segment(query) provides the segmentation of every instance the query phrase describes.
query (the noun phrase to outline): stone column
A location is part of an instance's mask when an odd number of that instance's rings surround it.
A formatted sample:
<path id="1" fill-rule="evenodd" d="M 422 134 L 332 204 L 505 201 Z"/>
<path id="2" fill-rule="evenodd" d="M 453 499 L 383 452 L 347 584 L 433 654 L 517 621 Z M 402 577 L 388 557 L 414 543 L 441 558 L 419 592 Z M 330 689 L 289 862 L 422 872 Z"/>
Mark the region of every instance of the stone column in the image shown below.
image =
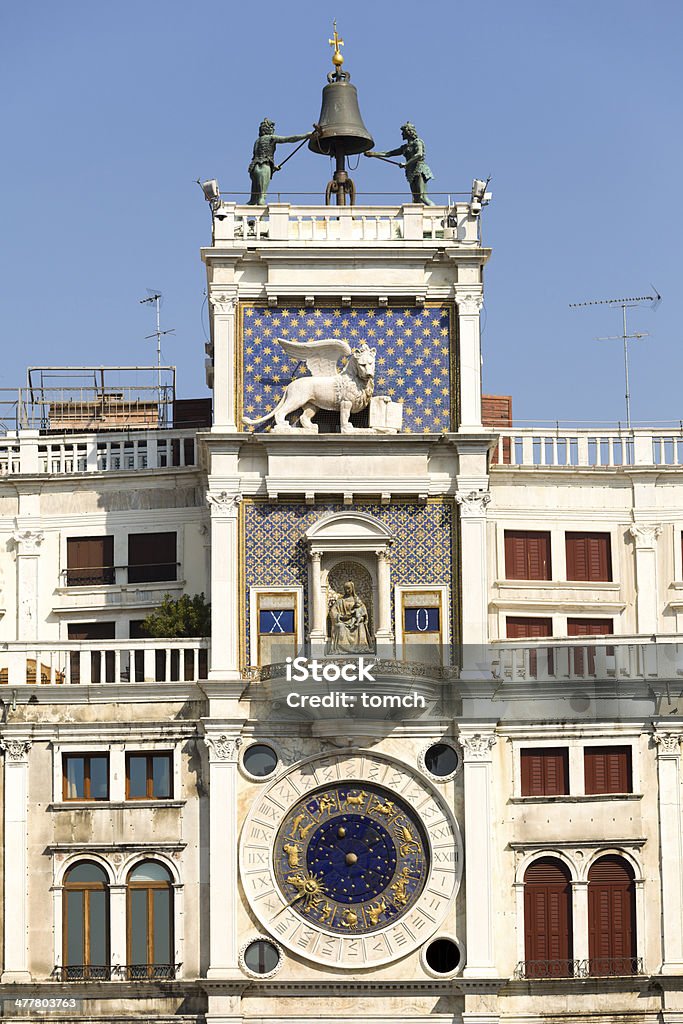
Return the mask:
<path id="1" fill-rule="evenodd" d="M 13 531 L 13 539 L 16 547 L 17 557 L 16 579 L 17 595 L 16 639 L 23 641 L 38 640 L 39 592 L 39 548 L 45 535 L 42 530 L 23 528 Z"/>
<path id="2" fill-rule="evenodd" d="M 322 552 L 315 550 L 311 550 L 310 555 L 311 577 L 311 584 L 309 597 L 310 605 L 310 619 L 311 623 L 310 636 L 310 644 L 317 644 L 324 643 L 325 637 L 325 624 L 323 612 L 323 600 L 321 576 L 321 566 Z"/>
<path id="3" fill-rule="evenodd" d="M 377 619 L 375 625 L 375 633 L 378 645 L 387 644 L 393 642 L 393 635 L 391 625 L 391 593 L 390 570 L 390 552 L 386 547 L 375 551 L 377 559 L 377 578 L 378 600 Z"/>
<path id="4" fill-rule="evenodd" d="M 206 493 L 211 515 L 211 616 L 212 634 L 209 679 L 240 679 L 239 639 L 240 631 L 238 582 L 239 578 L 239 541 L 238 526 L 239 506 L 243 497 L 239 494 L 230 494 L 224 491 L 219 493 Z"/>
<path id="5" fill-rule="evenodd" d="M 658 632 L 659 625 L 658 620 L 657 556 L 656 542 L 662 530 L 661 525 L 637 523 L 630 526 L 629 531 L 634 540 L 635 548 L 636 604 L 637 632 L 650 635 Z"/>
<path id="6" fill-rule="evenodd" d="M 32 744 L 28 738 L 0 738 L 0 745 L 5 753 L 4 779 L 4 969 L 0 980 L 3 984 L 31 981 L 28 962 L 28 839 L 27 821 L 28 811 L 28 752 Z"/>
<path id="7" fill-rule="evenodd" d="M 680 756 L 680 734 L 655 732 L 654 738 L 657 748 L 661 881 L 663 949 L 662 973 L 683 974 L 683 867 Z"/>
<path id="8" fill-rule="evenodd" d="M 455 300 L 457 305 L 459 352 L 460 362 L 459 431 L 482 431 L 481 414 L 481 370 L 480 313 L 483 303 L 482 289 L 469 286 L 462 292 L 456 288 Z"/>
<path id="9" fill-rule="evenodd" d="M 573 960 L 587 960 L 589 957 L 588 884 L 587 880 L 572 880 L 572 942 Z"/>
<path id="10" fill-rule="evenodd" d="M 463 977 L 482 978 L 498 977 L 494 960 L 494 938 L 493 903 L 496 897 L 496 888 L 493 873 L 492 772 L 492 749 L 497 739 L 493 732 L 460 733 L 459 739 L 464 755 L 465 851 L 467 961 Z"/>
<path id="11" fill-rule="evenodd" d="M 488 629 L 488 576 L 487 553 L 487 508 L 491 500 L 490 492 L 483 490 L 473 490 L 468 493 L 456 491 L 456 501 L 459 507 L 461 560 L 462 568 L 461 579 L 466 582 L 461 595 L 462 625 L 462 665 L 461 678 L 466 679 L 485 677 L 490 678 L 487 655 Z"/>
<path id="12" fill-rule="evenodd" d="M 222 979 L 241 975 L 238 969 L 238 938 L 237 934 L 238 892 L 238 867 L 237 760 L 241 739 L 237 736 L 233 725 L 205 720 L 203 724 L 204 738 L 209 754 L 209 914 L 210 956 L 207 977 Z"/>
<path id="13" fill-rule="evenodd" d="M 127 912 L 127 887 L 125 883 L 117 883 L 109 886 L 110 953 L 110 962 L 113 968 L 120 968 L 128 963 L 127 936 L 126 926 Z M 113 974 L 114 979 L 121 980 L 123 977 L 123 973 Z"/>
<path id="14" fill-rule="evenodd" d="M 213 431 L 237 431 L 235 399 L 237 379 L 236 366 L 236 325 L 237 295 L 235 290 L 227 290 L 219 286 L 212 286 L 209 293 L 209 300 L 212 311 L 212 330 L 214 373 L 214 400 Z"/>

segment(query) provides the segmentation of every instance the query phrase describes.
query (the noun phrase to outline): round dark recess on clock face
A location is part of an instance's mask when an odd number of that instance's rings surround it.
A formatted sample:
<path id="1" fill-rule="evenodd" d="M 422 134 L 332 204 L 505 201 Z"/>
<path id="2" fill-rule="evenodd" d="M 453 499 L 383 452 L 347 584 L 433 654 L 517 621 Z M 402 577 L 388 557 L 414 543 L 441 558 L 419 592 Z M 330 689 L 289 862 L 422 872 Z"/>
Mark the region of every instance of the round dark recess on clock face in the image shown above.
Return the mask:
<path id="1" fill-rule="evenodd" d="M 278 759 L 276 752 L 269 745 L 261 743 L 254 743 L 245 749 L 242 760 L 244 768 L 251 776 L 258 778 L 264 778 L 270 776 L 277 769 Z"/>
<path id="2" fill-rule="evenodd" d="M 254 974 L 265 975 L 270 973 L 276 969 L 280 961 L 280 950 L 269 941 L 259 939 L 250 943 L 243 952 L 244 965 Z"/>
<path id="3" fill-rule="evenodd" d="M 458 754 L 454 747 L 447 743 L 436 743 L 429 747 L 425 752 L 424 757 L 425 768 L 433 775 L 440 778 L 447 777 L 453 774 L 457 769 L 459 762 Z"/>
<path id="4" fill-rule="evenodd" d="M 428 966 L 434 973 L 443 974 L 449 974 L 456 970 L 460 962 L 460 950 L 455 942 L 447 938 L 438 938 L 428 945 L 425 952 L 425 959 Z"/>

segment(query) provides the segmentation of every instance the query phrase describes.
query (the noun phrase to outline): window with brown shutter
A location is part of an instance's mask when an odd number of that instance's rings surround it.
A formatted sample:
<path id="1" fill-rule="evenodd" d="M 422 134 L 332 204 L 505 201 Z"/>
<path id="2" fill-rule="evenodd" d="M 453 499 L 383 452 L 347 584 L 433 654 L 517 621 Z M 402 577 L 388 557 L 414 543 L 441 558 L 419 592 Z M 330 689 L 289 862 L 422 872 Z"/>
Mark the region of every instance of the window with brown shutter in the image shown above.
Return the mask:
<path id="1" fill-rule="evenodd" d="M 508 639 L 516 639 L 548 637 L 552 636 L 552 619 L 543 617 L 517 616 L 506 616 L 506 630 Z M 532 677 L 536 677 L 538 663 L 537 650 L 531 650 L 529 654 L 529 672 Z M 546 648 L 548 656 L 548 671 L 552 674 L 554 667 L 553 650 Z"/>
<path id="2" fill-rule="evenodd" d="M 589 532 L 567 532 L 565 536 L 566 549 L 567 581 L 612 581 L 612 576 L 611 546 L 609 533 Z"/>
<path id="3" fill-rule="evenodd" d="M 550 533 L 542 531 L 506 530 L 504 535 L 505 541 L 505 579 L 547 580 L 551 578 Z"/>
<path id="4" fill-rule="evenodd" d="M 94 641 L 115 639 L 115 622 L 92 622 L 90 623 L 71 623 L 67 625 L 68 635 L 69 640 Z M 104 651 L 95 649 L 90 652 L 91 664 L 91 683 L 113 682 L 115 677 L 115 650 Z M 81 652 L 71 650 L 70 654 L 71 664 L 71 683 L 80 683 Z"/>
<path id="5" fill-rule="evenodd" d="M 521 796 L 544 796 L 567 795 L 569 791 L 568 782 L 568 750 L 564 748 L 530 748 L 521 750 Z"/>
<path id="6" fill-rule="evenodd" d="M 572 936 L 571 883 L 568 868 L 560 861 L 551 857 L 535 860 L 527 869 L 524 878 L 525 977 L 569 976 L 572 972 Z"/>
<path id="7" fill-rule="evenodd" d="M 96 537 L 75 537 L 67 538 L 67 563 L 66 586 L 84 586 L 113 584 L 115 581 L 113 536 L 100 536 Z"/>
<path id="8" fill-rule="evenodd" d="M 134 583 L 164 581 L 175 581 L 177 577 L 177 534 L 174 532 L 130 534 L 128 538 L 128 583 Z"/>
<path id="9" fill-rule="evenodd" d="M 585 791 L 588 794 L 632 793 L 632 750 L 630 746 L 604 746 L 602 747 L 585 747 L 584 754 Z"/>
<path id="10" fill-rule="evenodd" d="M 637 959 L 634 875 L 630 865 L 619 856 L 609 855 L 599 859 L 589 868 L 588 879 L 589 973 L 594 976 L 617 975 L 630 975 L 637 971 Z"/>
<path id="11" fill-rule="evenodd" d="M 613 634 L 613 619 L 595 619 L 567 618 L 567 636 L 603 636 Z M 584 648 L 578 647 L 569 649 L 571 654 L 573 671 L 575 675 L 580 677 L 586 675 L 591 677 L 595 676 L 595 648 L 588 645 L 587 652 L 588 656 L 584 665 Z M 611 646 L 605 646 L 605 656 L 613 656 L 615 649 Z"/>

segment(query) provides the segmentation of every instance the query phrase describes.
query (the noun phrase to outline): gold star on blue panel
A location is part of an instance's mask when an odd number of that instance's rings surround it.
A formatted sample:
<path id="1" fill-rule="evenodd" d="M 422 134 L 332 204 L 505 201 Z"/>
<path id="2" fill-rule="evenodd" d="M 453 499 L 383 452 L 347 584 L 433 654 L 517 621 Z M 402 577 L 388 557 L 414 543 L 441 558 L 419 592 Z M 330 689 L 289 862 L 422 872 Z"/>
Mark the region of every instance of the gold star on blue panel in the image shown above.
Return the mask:
<path id="1" fill-rule="evenodd" d="M 330 338 L 344 340 L 353 348 L 365 343 L 377 350 L 375 394 L 390 396 L 394 402 L 403 402 L 403 430 L 408 433 L 439 433 L 451 429 L 453 417 L 451 386 L 452 351 L 452 315 L 450 305 L 418 307 L 323 307 L 314 308 L 252 306 L 241 308 L 243 357 L 242 412 L 254 420 L 275 409 L 289 380 L 309 374 L 305 364 L 287 356 L 277 342 L 278 338 L 305 343 Z M 426 386 L 441 397 L 441 402 L 425 401 Z M 269 429 L 272 420 L 255 428 L 260 431 Z"/>

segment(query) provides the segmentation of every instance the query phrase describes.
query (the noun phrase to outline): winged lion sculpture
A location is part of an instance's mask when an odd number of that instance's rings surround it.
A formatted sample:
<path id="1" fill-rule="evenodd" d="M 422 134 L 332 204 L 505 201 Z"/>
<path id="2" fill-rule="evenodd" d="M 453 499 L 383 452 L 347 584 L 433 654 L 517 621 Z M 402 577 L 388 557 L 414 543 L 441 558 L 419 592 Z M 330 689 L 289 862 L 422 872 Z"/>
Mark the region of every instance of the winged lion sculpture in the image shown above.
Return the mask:
<path id="1" fill-rule="evenodd" d="M 364 409 L 373 397 L 376 349 L 363 344 L 354 350 L 342 339 L 326 339 L 310 342 L 298 342 L 275 338 L 289 357 L 305 362 L 311 375 L 294 379 L 287 385 L 278 405 L 266 415 L 256 419 L 243 418 L 246 423 L 255 426 L 274 418 L 276 430 L 285 431 L 292 428 L 286 418 L 298 409 L 302 410 L 298 422 L 300 428 L 317 433 L 317 425 L 312 422 L 313 417 L 320 409 L 340 412 L 341 432 L 350 432 L 354 429 L 349 416 Z M 340 371 L 337 364 L 341 357 L 348 357 L 347 365 Z"/>

